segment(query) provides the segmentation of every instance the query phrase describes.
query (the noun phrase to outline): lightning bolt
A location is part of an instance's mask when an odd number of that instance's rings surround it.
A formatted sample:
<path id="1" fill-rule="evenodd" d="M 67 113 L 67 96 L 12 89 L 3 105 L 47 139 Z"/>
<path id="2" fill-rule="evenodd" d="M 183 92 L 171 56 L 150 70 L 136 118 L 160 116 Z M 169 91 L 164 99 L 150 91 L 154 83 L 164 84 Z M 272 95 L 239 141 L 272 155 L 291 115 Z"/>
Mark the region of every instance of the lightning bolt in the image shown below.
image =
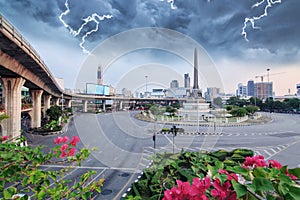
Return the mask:
<path id="1" fill-rule="evenodd" d="M 250 23 L 253 30 L 254 29 L 260 29 L 260 27 L 256 27 L 255 25 L 255 21 L 260 20 L 262 18 L 267 16 L 268 14 L 268 9 L 272 7 L 273 5 L 281 3 L 281 0 L 260 0 L 262 1 L 256 3 L 251 7 L 253 8 L 261 6 L 263 3 L 267 2 L 267 5 L 265 6 L 264 13 L 259 16 L 254 16 L 251 18 L 246 17 L 244 21 L 244 26 L 243 26 L 241 35 L 245 37 L 244 38 L 246 41 L 250 41 L 247 38 L 247 34 L 246 30 L 248 23 Z"/>
<path id="2" fill-rule="evenodd" d="M 100 21 L 104 21 L 103 20 L 112 18 L 112 15 L 98 15 L 97 13 L 93 13 L 93 14 L 81 20 L 85 21 L 84 22 L 80 27 L 78 30 L 75 30 L 70 26 L 63 20 L 63 17 L 69 14 L 70 10 L 68 0 L 66 0 L 64 6 L 65 4 L 66 9 L 59 17 L 59 19 L 62 23 L 69 31 L 74 37 L 76 37 L 80 34 L 82 30 L 87 24 L 91 22 L 95 22 L 96 23 L 96 27 L 93 29 L 87 32 L 82 36 L 81 41 L 79 45 L 82 49 L 84 53 L 89 54 L 91 53 L 84 47 L 84 43 L 85 43 L 87 37 L 93 33 L 98 31 Z"/>
<path id="3" fill-rule="evenodd" d="M 173 9 L 177 9 L 176 5 L 175 4 L 175 0 L 167 0 L 167 1 L 170 5 L 172 10 Z M 163 2 L 165 0 L 159 0 Z"/>

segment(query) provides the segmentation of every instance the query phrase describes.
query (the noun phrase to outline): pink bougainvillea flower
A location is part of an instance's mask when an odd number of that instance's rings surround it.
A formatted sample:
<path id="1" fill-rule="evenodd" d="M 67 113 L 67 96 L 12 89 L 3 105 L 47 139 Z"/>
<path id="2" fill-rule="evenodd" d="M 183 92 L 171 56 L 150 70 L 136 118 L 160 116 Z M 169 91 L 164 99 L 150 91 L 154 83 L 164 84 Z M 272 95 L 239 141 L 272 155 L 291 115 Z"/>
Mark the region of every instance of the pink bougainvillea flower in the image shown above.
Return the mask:
<path id="1" fill-rule="evenodd" d="M 70 140 L 70 144 L 73 146 L 76 146 L 77 144 L 80 140 L 78 136 L 73 136 L 71 142 Z"/>
<path id="2" fill-rule="evenodd" d="M 69 141 L 69 137 L 67 136 L 65 136 L 62 141 L 65 143 Z"/>
<path id="3" fill-rule="evenodd" d="M 226 170 L 222 169 L 220 169 L 217 171 L 221 174 L 223 174 L 227 175 L 227 179 L 230 181 L 234 179 L 234 180 L 238 181 L 238 176 L 234 173 L 230 173 Z"/>
<path id="4" fill-rule="evenodd" d="M 63 158 L 67 156 L 67 153 L 65 151 L 61 151 L 60 159 L 61 158 Z"/>
<path id="5" fill-rule="evenodd" d="M 60 148 L 61 151 L 64 151 L 68 149 L 68 144 L 63 144 Z"/>
<path id="6" fill-rule="evenodd" d="M 206 177 L 201 180 L 198 178 L 194 178 L 192 184 L 190 191 L 190 194 L 193 196 L 199 195 L 203 195 L 208 188 L 210 187 L 210 178 L 208 177 Z"/>
<path id="7" fill-rule="evenodd" d="M 288 176 L 293 180 L 299 179 L 297 177 L 292 174 L 291 175 L 288 171 L 288 169 L 286 169 L 286 175 Z"/>
<path id="8" fill-rule="evenodd" d="M 190 193 L 190 189 L 191 187 L 189 182 L 183 182 L 179 180 L 177 180 L 177 187 L 173 187 L 171 190 L 167 190 L 164 192 L 164 196 L 163 200 L 174 200 L 176 199 L 180 200 L 191 199 Z"/>
<path id="9" fill-rule="evenodd" d="M 279 171 L 282 167 L 281 163 L 277 162 L 279 161 L 274 160 L 270 160 L 268 161 L 270 166 L 270 167 L 275 168 L 277 168 Z"/>
<path id="10" fill-rule="evenodd" d="M 1 140 L 4 141 L 8 139 L 10 137 L 6 135 L 7 136 L 2 136 Z"/>
<path id="11" fill-rule="evenodd" d="M 74 156 L 76 151 L 76 148 L 70 148 L 69 153 L 68 151 L 68 156 Z"/>
<path id="12" fill-rule="evenodd" d="M 69 141 L 69 137 L 67 136 L 63 137 L 59 136 L 58 137 L 54 139 L 54 143 L 57 144 L 65 143 Z"/>
<path id="13" fill-rule="evenodd" d="M 279 161 L 274 160 L 270 160 L 269 161 L 268 160 L 270 167 L 277 168 L 279 171 L 282 167 L 281 163 L 277 162 Z M 288 169 L 286 169 L 286 175 L 290 177 L 290 178 L 294 180 L 298 178 L 292 174 L 291 175 L 288 171 Z"/>
<path id="14" fill-rule="evenodd" d="M 54 139 L 54 143 L 57 144 L 59 144 L 63 142 L 63 138 L 60 136 L 58 136 L 58 137 Z"/>
<path id="15" fill-rule="evenodd" d="M 263 155 L 259 155 L 251 157 L 246 157 L 243 167 L 244 167 L 247 169 L 248 169 L 247 167 L 250 167 L 248 166 L 256 168 L 257 167 L 266 167 L 267 165 L 266 161 L 265 160 Z"/>
<path id="16" fill-rule="evenodd" d="M 218 200 L 228 199 L 229 200 L 234 200 L 236 199 L 236 195 L 235 191 L 231 190 L 230 189 L 231 185 L 229 181 L 227 181 L 223 184 L 222 185 L 219 179 L 216 179 L 213 183 L 214 189 L 211 190 L 211 193 L 214 198 L 218 198 Z"/>
<path id="17" fill-rule="evenodd" d="M 192 199 L 207 200 L 208 200 L 208 198 L 205 194 L 205 192 L 210 186 L 210 178 L 208 177 L 206 177 L 201 180 L 198 178 L 194 178 L 192 184 L 191 188 L 190 189 L 190 194 L 192 198 Z"/>

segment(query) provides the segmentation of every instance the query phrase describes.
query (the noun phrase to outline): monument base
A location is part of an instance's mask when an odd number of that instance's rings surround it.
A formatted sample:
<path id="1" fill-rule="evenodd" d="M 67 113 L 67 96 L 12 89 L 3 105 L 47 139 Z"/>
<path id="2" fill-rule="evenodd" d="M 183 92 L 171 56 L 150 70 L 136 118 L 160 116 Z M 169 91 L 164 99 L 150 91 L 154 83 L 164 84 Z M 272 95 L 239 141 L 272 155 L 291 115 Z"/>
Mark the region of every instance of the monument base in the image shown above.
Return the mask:
<path id="1" fill-rule="evenodd" d="M 183 107 L 180 113 L 182 117 L 183 121 L 203 121 L 207 118 L 205 117 L 210 117 L 214 116 L 210 113 L 210 103 L 206 103 L 205 99 L 201 97 L 202 98 L 189 98 L 184 104 L 183 102 Z"/>

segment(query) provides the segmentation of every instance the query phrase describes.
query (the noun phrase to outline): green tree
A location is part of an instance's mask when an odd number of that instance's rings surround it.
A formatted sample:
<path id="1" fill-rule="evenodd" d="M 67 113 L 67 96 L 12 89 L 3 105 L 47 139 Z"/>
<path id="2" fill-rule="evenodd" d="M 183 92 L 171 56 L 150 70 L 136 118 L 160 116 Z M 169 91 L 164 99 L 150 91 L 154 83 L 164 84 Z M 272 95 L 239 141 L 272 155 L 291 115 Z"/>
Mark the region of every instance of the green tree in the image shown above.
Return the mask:
<path id="1" fill-rule="evenodd" d="M 265 105 L 265 109 L 271 112 L 272 111 L 274 110 L 274 101 L 272 97 L 270 97 L 266 99 Z"/>
<path id="2" fill-rule="evenodd" d="M 277 100 L 277 101 L 274 102 L 274 109 L 278 111 L 279 112 L 283 112 L 284 111 L 286 107 L 285 103 L 282 102 Z"/>
<path id="3" fill-rule="evenodd" d="M 259 107 L 260 107 L 261 103 L 262 105 L 262 100 L 258 98 L 254 97 L 250 97 L 249 101 L 250 105 L 255 105 Z"/>
<path id="4" fill-rule="evenodd" d="M 236 97 L 235 95 L 234 97 L 230 97 L 227 101 L 227 103 L 226 101 L 227 105 L 232 105 L 240 107 L 242 107 L 246 105 L 247 105 L 247 101 L 243 99 L 239 99 L 241 98 L 238 96 Z"/>
<path id="5" fill-rule="evenodd" d="M 166 112 L 171 113 L 169 114 L 174 115 L 177 111 L 177 109 L 172 106 L 166 106 Z"/>
<path id="6" fill-rule="evenodd" d="M 226 105 L 226 107 L 225 107 L 227 111 L 231 111 L 233 108 L 233 106 L 231 105 Z"/>
<path id="7" fill-rule="evenodd" d="M 46 114 L 50 117 L 50 121 L 55 120 L 56 122 L 59 118 L 60 117 L 62 116 L 63 112 L 59 106 L 55 105 L 56 106 L 53 106 L 46 110 Z"/>
<path id="8" fill-rule="evenodd" d="M 247 114 L 247 110 L 244 108 L 239 108 L 241 107 L 237 108 L 236 108 L 230 111 L 230 115 L 231 114 L 234 116 L 238 117 L 242 117 L 246 115 Z"/>
<path id="9" fill-rule="evenodd" d="M 223 102 L 221 97 L 218 97 L 213 99 L 213 104 L 221 108 L 223 107 Z"/>
<path id="10" fill-rule="evenodd" d="M 256 112 L 258 111 L 258 107 L 257 106 L 249 105 L 245 107 L 245 108 L 247 112 L 248 113 L 252 115 Z"/>
<path id="11" fill-rule="evenodd" d="M 284 102 L 285 103 L 287 108 L 290 110 L 297 109 L 298 111 L 300 104 L 300 99 L 296 98 L 291 98 L 293 99 L 285 99 Z"/>

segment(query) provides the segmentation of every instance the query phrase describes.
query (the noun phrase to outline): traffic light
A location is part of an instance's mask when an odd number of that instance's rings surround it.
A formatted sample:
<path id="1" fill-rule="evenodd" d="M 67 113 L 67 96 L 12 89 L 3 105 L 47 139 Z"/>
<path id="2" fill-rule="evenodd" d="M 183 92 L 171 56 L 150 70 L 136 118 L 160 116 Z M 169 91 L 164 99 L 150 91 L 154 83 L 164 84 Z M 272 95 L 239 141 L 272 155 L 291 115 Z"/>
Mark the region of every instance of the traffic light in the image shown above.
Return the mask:
<path id="1" fill-rule="evenodd" d="M 173 125 L 173 130 L 174 138 L 177 134 L 177 129 L 175 125 Z"/>
<path id="2" fill-rule="evenodd" d="M 156 134 L 154 133 L 152 137 L 154 142 L 156 139 Z"/>

